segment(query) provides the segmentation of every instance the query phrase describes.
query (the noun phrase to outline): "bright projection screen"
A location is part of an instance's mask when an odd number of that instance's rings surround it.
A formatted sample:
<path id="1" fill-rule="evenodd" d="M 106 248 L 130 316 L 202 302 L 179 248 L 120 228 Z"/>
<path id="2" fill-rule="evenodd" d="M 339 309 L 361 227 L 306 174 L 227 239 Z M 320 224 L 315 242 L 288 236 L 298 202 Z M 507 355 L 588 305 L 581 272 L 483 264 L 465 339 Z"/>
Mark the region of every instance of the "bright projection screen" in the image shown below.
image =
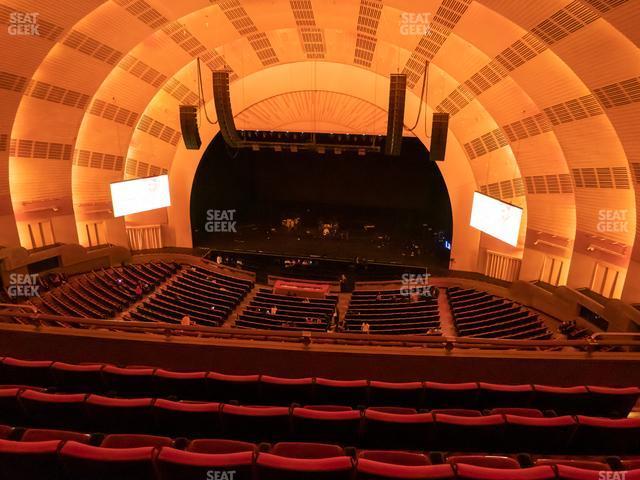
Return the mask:
<path id="1" fill-rule="evenodd" d="M 119 217 L 165 207 L 170 206 L 170 199 L 168 175 L 160 175 L 162 176 L 151 177 L 113 183 L 110 185 L 114 217 Z"/>
<path id="2" fill-rule="evenodd" d="M 478 192 L 474 192 L 474 196 L 471 217 L 470 225 L 475 228 L 513 246 L 517 246 L 520 227 L 523 212 L 521 208 L 514 206 Z"/>

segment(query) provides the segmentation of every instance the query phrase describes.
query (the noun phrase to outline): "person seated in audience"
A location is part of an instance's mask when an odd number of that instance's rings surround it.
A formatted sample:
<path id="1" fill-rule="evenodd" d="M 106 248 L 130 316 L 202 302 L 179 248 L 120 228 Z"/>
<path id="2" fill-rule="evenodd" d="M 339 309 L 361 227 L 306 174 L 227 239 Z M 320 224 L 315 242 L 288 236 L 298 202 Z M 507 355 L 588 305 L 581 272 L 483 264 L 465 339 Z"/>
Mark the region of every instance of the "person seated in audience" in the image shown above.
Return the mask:
<path id="1" fill-rule="evenodd" d="M 376 302 L 380 302 L 383 301 L 383 297 L 381 293 L 378 293 L 376 296 Z"/>
<path id="2" fill-rule="evenodd" d="M 370 325 L 366 322 L 363 322 L 361 326 L 361 332 L 364 333 L 369 333 L 370 329 Z"/>
<path id="3" fill-rule="evenodd" d="M 186 314 L 182 317 L 181 321 L 181 325 L 184 326 L 191 326 L 192 324 L 192 322 L 189 315 L 187 314 Z"/>
<path id="4" fill-rule="evenodd" d="M 141 298 L 143 295 L 143 289 L 140 283 L 139 282 L 136 286 L 134 291 L 137 298 Z"/>
<path id="5" fill-rule="evenodd" d="M 274 316 L 277 315 L 278 310 L 277 306 L 273 305 L 270 309 L 270 314 Z"/>
<path id="6" fill-rule="evenodd" d="M 309 304 L 310 302 L 309 298 L 305 297 L 302 302 L 302 303 Z"/>

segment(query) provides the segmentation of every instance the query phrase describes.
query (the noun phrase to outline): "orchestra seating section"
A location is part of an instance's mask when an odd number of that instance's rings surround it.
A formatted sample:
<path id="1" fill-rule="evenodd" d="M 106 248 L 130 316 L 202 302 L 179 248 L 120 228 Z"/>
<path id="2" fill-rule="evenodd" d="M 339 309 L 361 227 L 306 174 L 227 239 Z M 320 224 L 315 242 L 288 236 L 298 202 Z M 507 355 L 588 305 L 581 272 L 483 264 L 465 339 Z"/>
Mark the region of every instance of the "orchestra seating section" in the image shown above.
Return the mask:
<path id="1" fill-rule="evenodd" d="M 328 295 L 324 298 L 304 298 L 293 296 L 274 294 L 271 288 L 260 288 L 255 296 L 236 320 L 235 325 L 240 328 L 253 328 L 258 329 L 283 330 L 327 331 L 334 320 L 338 299 L 337 295 Z"/>
<path id="2" fill-rule="evenodd" d="M 0 478 L 15 479 L 221 479 L 220 472 L 235 472 L 233 479 L 355 478 L 370 479 L 422 479 L 529 480 L 556 479 L 589 480 L 626 479 L 612 476 L 613 471 L 627 471 L 630 480 L 640 479 L 640 463 L 640 418 L 626 418 L 640 396 L 639 387 L 615 388 L 588 386 L 500 385 L 477 382 L 451 384 L 423 381 L 392 383 L 370 380 L 290 379 L 260 375 L 228 375 L 215 372 L 177 372 L 152 368 L 21 360 L 7 357 L 0 360 Z"/>
<path id="3" fill-rule="evenodd" d="M 373 291 L 365 290 L 353 292 L 345 320 L 345 333 L 356 333 L 361 331 L 363 322 L 369 323 L 369 333 L 382 334 L 415 334 L 419 335 L 440 329 L 440 318 L 437 298 L 426 297 L 412 298 L 407 295 L 402 295 L 401 290 L 391 290 Z"/>
<path id="4" fill-rule="evenodd" d="M 538 314 L 531 311 L 519 303 L 478 290 L 458 287 L 451 287 L 447 289 L 447 293 L 455 325 L 459 336 L 478 338 L 494 338 L 518 340 L 540 340 L 551 339 L 553 335 Z"/>
<path id="5" fill-rule="evenodd" d="M 220 326 L 225 322 L 229 315 L 253 288 L 255 284 L 248 280 L 240 279 L 198 266 L 184 266 L 176 276 L 164 284 L 141 304 L 127 314 L 127 318 L 137 321 L 178 323 L 187 314 L 194 325 L 207 326 Z"/>
<path id="6" fill-rule="evenodd" d="M 148 291 L 154 288 L 177 271 L 179 267 L 176 263 L 158 262 L 139 264 L 132 264 L 120 267 L 105 268 L 85 274 L 73 276 L 67 281 L 61 281 L 60 286 L 47 285 L 50 289 L 34 299 L 32 303 L 42 312 L 47 314 L 76 317 L 109 319 L 123 311 L 137 300 L 135 289 L 139 285 Z"/>

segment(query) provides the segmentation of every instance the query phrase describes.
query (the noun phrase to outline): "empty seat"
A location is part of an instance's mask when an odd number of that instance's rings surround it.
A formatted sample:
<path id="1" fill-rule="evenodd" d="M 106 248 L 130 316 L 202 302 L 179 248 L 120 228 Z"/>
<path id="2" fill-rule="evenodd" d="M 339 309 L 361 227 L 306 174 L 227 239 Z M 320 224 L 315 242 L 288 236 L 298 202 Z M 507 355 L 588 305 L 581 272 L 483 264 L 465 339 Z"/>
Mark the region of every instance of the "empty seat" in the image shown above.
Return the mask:
<path id="1" fill-rule="evenodd" d="M 256 463 L 258 475 L 261 480 L 291 480 L 303 478 L 310 480 L 318 480 L 322 479 L 333 480 L 350 479 L 352 475 L 353 463 L 352 459 L 346 455 L 340 447 L 333 445 L 311 444 L 296 444 L 286 443 L 284 444 L 276 444 L 269 453 L 261 453 L 258 457 Z"/>
<path id="2" fill-rule="evenodd" d="M 289 434 L 289 408 L 285 407 L 245 406 L 240 406 L 224 404 L 221 409 L 222 428 L 225 436 L 229 438 L 254 442 L 277 441 L 287 438 Z"/>
<path id="3" fill-rule="evenodd" d="M 220 403 L 206 402 L 172 401 L 164 399 L 157 399 L 153 406 L 153 415 L 155 420 L 156 432 L 173 437 L 205 438 L 219 436 L 221 432 L 219 413 L 221 407 Z"/>
<path id="4" fill-rule="evenodd" d="M 369 405 L 391 405 L 418 408 L 422 406 L 423 386 L 421 382 L 391 382 L 371 381 L 369 387 L 370 396 L 369 401 Z"/>
<path id="5" fill-rule="evenodd" d="M 409 414 L 403 414 L 382 412 L 374 409 L 367 409 L 364 415 L 362 429 L 362 443 L 364 447 L 372 449 L 402 449 L 417 450 L 424 449 L 431 440 L 434 423 L 434 417 L 431 413 Z"/>
<path id="6" fill-rule="evenodd" d="M 582 386 L 566 387 L 561 387 L 541 385 L 534 385 L 534 397 L 532 406 L 541 410 L 553 410 L 559 415 L 574 415 L 583 413 L 588 403 L 589 393 L 586 387 Z"/>
<path id="7" fill-rule="evenodd" d="M 525 408 L 512 408 L 502 407 L 500 408 L 495 408 L 488 411 L 489 414 L 515 415 L 517 416 L 532 417 L 541 418 L 545 416 L 543 412 L 537 409 Z"/>
<path id="8" fill-rule="evenodd" d="M 483 467 L 504 469 L 505 468 L 520 468 L 518 461 L 511 457 L 505 456 L 481 455 L 454 455 L 447 457 L 447 462 L 451 464 L 461 464 L 474 465 Z"/>
<path id="9" fill-rule="evenodd" d="M 491 468 L 461 463 L 456 465 L 456 478 L 463 480 L 555 480 L 555 472 L 551 466 L 539 466 L 522 469 L 510 468 L 506 469 L 500 468 Z"/>
<path id="10" fill-rule="evenodd" d="M 60 457 L 65 479 L 72 480 L 111 480 L 115 479 L 122 480 L 155 480 L 153 460 L 155 449 L 151 447 L 123 448 L 106 448 L 87 445 L 76 442 L 70 441 L 65 443 L 60 451 Z"/>
<path id="11" fill-rule="evenodd" d="M 314 389 L 315 399 L 316 403 L 320 403 L 342 405 L 347 405 L 353 407 L 362 406 L 367 404 L 367 388 L 368 382 L 365 380 L 334 380 L 322 378 L 316 378 Z"/>
<path id="12" fill-rule="evenodd" d="M 161 447 L 171 447 L 174 443 L 171 438 L 159 436 L 138 434 L 111 434 L 106 436 L 101 443 L 100 446 L 106 448 L 121 448 L 152 447 L 160 448 Z"/>
<path id="13" fill-rule="evenodd" d="M 440 414 L 435 414 L 435 435 L 428 447 L 435 450 L 480 451 L 484 450 L 489 452 L 500 451 L 503 444 L 504 423 L 503 416 L 495 415 L 476 417 L 469 417 Z"/>
<path id="14" fill-rule="evenodd" d="M 451 479 L 455 478 L 454 470 L 451 465 L 446 464 L 440 465 L 410 465 L 379 461 L 367 458 L 360 458 L 357 464 L 357 480 L 364 480 L 403 479 L 429 480 L 427 479 L 440 480 Z"/>
<path id="15" fill-rule="evenodd" d="M 19 399 L 25 410 L 27 418 L 27 423 L 31 426 L 62 429 L 83 430 L 85 427 L 84 416 L 84 403 L 86 395 L 81 393 L 71 394 L 52 394 L 31 390 L 24 390 L 19 395 Z"/>
<path id="16" fill-rule="evenodd" d="M 53 362 L 51 361 L 34 361 L 17 359 L 10 357 L 5 357 L 0 364 L 0 383 L 8 385 L 26 385 L 48 387 L 51 383 L 50 372 L 50 368 Z"/>
<path id="17" fill-rule="evenodd" d="M 261 377 L 261 394 L 264 402 L 275 405 L 288 405 L 292 403 L 296 403 L 302 405 L 309 403 L 312 398 L 313 379 L 311 377 L 301 378 L 286 378 L 263 375 Z"/>
<path id="18" fill-rule="evenodd" d="M 208 399 L 216 401 L 225 402 L 234 400 L 247 404 L 255 404 L 260 402 L 259 387 L 259 375 L 230 375 L 213 372 L 208 372 L 206 379 L 208 392 Z"/>
<path id="19" fill-rule="evenodd" d="M 612 417 L 617 417 L 621 418 L 626 417 L 633 408 L 640 396 L 640 388 L 636 387 L 618 388 L 614 388 L 595 386 L 588 386 L 589 399 L 584 413 L 591 416 Z"/>
<path id="20" fill-rule="evenodd" d="M 640 454 L 640 418 L 610 419 L 597 417 L 577 416 L 578 425 L 572 443 L 573 452 L 584 454 L 604 454 L 619 455 Z"/>
<path id="21" fill-rule="evenodd" d="M 45 478 L 48 480 L 54 480 L 63 478 L 60 473 L 58 466 L 57 453 L 62 441 L 57 440 L 53 440 L 33 442 L 18 442 L 6 440 L 0 440 L 0 478 L 7 479 L 32 480 L 41 480 Z"/>
<path id="22" fill-rule="evenodd" d="M 105 365 L 98 364 L 80 365 L 70 364 L 62 362 L 54 362 L 51 367 L 51 375 L 58 390 L 69 393 L 102 393 L 105 387 L 101 372 Z"/>
<path id="23" fill-rule="evenodd" d="M 521 385 L 508 385 L 479 382 L 480 392 L 480 400 L 483 408 L 488 409 L 500 407 L 527 407 L 531 404 L 533 397 L 533 387 L 527 384 Z"/>
<path id="24" fill-rule="evenodd" d="M 157 470 L 161 479 L 166 480 L 202 480 L 215 478 L 212 474 L 219 472 L 218 478 L 227 478 L 235 480 L 252 480 L 254 452 L 249 451 L 214 453 L 202 453 L 190 451 L 185 451 L 166 447 L 161 449 L 156 459 Z"/>
<path id="25" fill-rule="evenodd" d="M 106 397 L 97 395 L 90 395 L 87 399 L 85 403 L 87 415 L 87 421 L 90 429 L 95 432 L 114 433 L 153 433 L 153 424 L 151 414 L 151 408 L 153 401 L 151 398 L 124 399 Z"/>
<path id="26" fill-rule="evenodd" d="M 173 397 L 183 400 L 197 400 L 204 401 L 208 399 L 206 376 L 207 372 L 178 372 L 161 369 L 157 369 L 154 374 L 156 385 L 155 389 L 159 397 Z"/>
<path id="27" fill-rule="evenodd" d="M 425 455 L 420 453 L 400 451 L 390 450 L 364 450 L 358 453 L 358 460 L 365 459 L 380 462 L 398 465 L 417 466 L 426 465 L 430 465 L 431 463 L 430 459 Z"/>
<path id="28" fill-rule="evenodd" d="M 592 460 L 588 459 L 562 458 L 540 458 L 535 460 L 534 465 L 563 465 L 588 470 L 606 471 L 611 469 L 610 465 L 603 461 Z"/>
<path id="29" fill-rule="evenodd" d="M 21 436 L 20 440 L 24 442 L 35 442 L 55 440 L 70 440 L 82 443 L 89 444 L 91 441 L 91 435 L 89 434 L 71 431 L 47 429 L 27 429 Z"/>
<path id="30" fill-rule="evenodd" d="M 435 409 L 430 412 L 434 414 L 442 414 L 458 416 L 477 417 L 482 416 L 482 412 L 478 410 L 462 409 Z"/>
<path id="31" fill-rule="evenodd" d="M 472 382 L 464 383 L 447 383 L 425 382 L 425 406 L 430 409 L 451 408 L 476 409 L 479 407 L 479 391 L 478 384 Z"/>
<path id="32" fill-rule="evenodd" d="M 336 443 L 344 445 L 355 445 L 357 441 L 361 414 L 360 410 L 327 410 L 308 408 L 294 408 L 291 417 L 294 439 L 301 441 L 310 441 Z"/>
<path id="33" fill-rule="evenodd" d="M 186 449 L 189 451 L 199 453 L 207 453 L 224 454 L 242 452 L 253 452 L 257 450 L 255 444 L 240 441 L 223 439 L 198 439 L 190 442 Z"/>
<path id="34" fill-rule="evenodd" d="M 576 425 L 574 419 L 570 416 L 563 416 L 547 418 L 540 418 L 509 415 L 505 415 L 505 439 L 504 443 L 505 451 L 512 452 L 530 452 L 551 453 L 567 451 L 571 439 Z"/>
<path id="35" fill-rule="evenodd" d="M 0 439 L 8 439 L 14 434 L 15 430 L 15 428 L 10 426 L 4 425 L 0 425 Z"/>
<path id="36" fill-rule="evenodd" d="M 106 382 L 107 390 L 115 393 L 119 396 L 138 397 L 151 396 L 155 395 L 154 380 L 154 369 L 150 368 L 122 368 L 110 365 L 103 367 L 102 373 Z"/>

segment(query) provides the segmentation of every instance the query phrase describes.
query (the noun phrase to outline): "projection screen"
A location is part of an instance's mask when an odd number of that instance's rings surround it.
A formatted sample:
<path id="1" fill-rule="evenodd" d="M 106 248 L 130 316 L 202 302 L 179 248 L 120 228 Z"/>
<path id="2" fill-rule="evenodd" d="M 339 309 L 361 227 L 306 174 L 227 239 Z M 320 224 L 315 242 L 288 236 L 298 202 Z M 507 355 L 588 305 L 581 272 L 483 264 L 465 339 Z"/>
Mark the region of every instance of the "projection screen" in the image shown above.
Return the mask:
<path id="1" fill-rule="evenodd" d="M 523 210 L 520 208 L 483 194 L 479 192 L 474 192 L 474 196 L 471 217 L 470 225 L 475 228 L 513 246 L 517 246 L 519 233 Z"/>
<path id="2" fill-rule="evenodd" d="M 162 176 L 144 178 L 114 183 L 110 184 L 114 217 L 118 217 L 165 207 L 170 206 L 170 199 L 168 175 L 160 175 Z"/>

